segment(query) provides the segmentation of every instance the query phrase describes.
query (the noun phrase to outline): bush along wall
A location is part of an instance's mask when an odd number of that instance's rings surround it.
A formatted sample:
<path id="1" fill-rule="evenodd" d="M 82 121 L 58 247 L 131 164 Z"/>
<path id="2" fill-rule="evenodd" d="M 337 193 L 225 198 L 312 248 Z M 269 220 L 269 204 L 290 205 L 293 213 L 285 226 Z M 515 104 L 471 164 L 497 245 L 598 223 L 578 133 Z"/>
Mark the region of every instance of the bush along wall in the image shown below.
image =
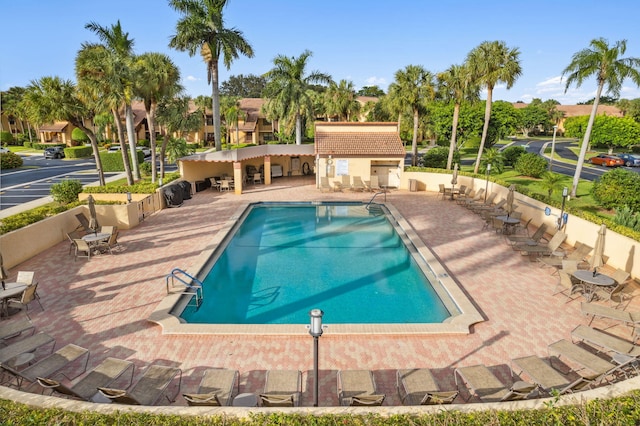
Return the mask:
<path id="1" fill-rule="evenodd" d="M 82 158 L 91 157 L 93 153 L 93 150 L 91 146 L 78 146 L 74 147 L 69 147 L 64 149 L 64 151 L 66 158 Z"/>
<path id="2" fill-rule="evenodd" d="M 100 155 L 104 172 L 117 172 L 124 171 L 124 166 L 121 152 L 101 152 Z M 138 165 L 144 161 L 144 153 L 141 151 L 137 151 L 137 155 Z"/>

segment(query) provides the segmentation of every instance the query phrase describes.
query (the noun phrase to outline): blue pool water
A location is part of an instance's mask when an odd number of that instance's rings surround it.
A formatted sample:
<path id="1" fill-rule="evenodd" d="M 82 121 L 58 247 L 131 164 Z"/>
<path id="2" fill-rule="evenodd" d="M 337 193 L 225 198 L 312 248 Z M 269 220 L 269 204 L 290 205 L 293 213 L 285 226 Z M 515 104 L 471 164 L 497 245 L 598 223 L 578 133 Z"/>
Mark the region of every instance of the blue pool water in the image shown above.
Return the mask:
<path id="1" fill-rule="evenodd" d="M 285 204 L 271 203 L 254 205 L 204 280 L 204 302 L 199 308 L 187 307 L 180 316 L 189 323 L 224 324 L 307 324 L 311 308 L 320 308 L 325 312 L 323 322 L 337 324 L 378 323 L 442 323 L 450 314 L 409 252 L 399 235 L 384 214 L 371 212 L 361 204 Z"/>

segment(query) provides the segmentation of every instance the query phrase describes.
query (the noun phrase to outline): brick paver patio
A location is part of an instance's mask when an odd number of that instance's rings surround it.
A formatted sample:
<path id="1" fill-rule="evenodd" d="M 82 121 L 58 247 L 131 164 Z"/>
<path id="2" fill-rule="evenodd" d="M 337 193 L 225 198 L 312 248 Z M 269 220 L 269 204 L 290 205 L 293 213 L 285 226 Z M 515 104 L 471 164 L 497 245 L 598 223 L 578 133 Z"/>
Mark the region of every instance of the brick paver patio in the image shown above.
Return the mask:
<path id="1" fill-rule="evenodd" d="M 35 270 L 44 311 L 31 306 L 30 315 L 38 330 L 56 336 L 58 348 L 70 342 L 91 349 L 90 368 L 108 356 L 130 359 L 136 363 L 136 381 L 149 363 L 176 366 L 183 370 L 182 392 L 195 392 L 203 370 L 208 367 L 234 368 L 240 371 L 240 392 L 261 392 L 267 369 L 300 369 L 303 373 L 302 405 L 311 406 L 313 398 L 312 369 L 313 364 L 312 339 L 303 326 L 298 336 L 196 335 L 162 335 L 160 326 L 147 321 L 149 315 L 166 294 L 164 276 L 176 267 L 188 270 L 241 203 L 251 201 L 370 200 L 371 193 L 320 193 L 308 178 L 280 178 L 270 186 L 252 186 L 241 196 L 209 190 L 196 194 L 181 207 L 162 210 L 133 229 L 119 233 L 120 248 L 113 254 L 75 260 L 68 253 L 68 242 L 63 242 L 11 270 L 12 276 L 19 270 Z M 373 369 L 379 392 L 387 394 L 385 405 L 400 405 L 395 386 L 395 372 L 397 368 L 432 367 L 442 389 L 454 389 L 453 368 L 483 363 L 491 367 L 505 384 L 510 384 L 509 362 L 511 358 L 534 354 L 547 357 L 547 345 L 563 338 L 569 339 L 571 329 L 589 321 L 579 313 L 579 302 L 565 303 L 565 297 L 551 295 L 558 279 L 549 270 L 511 250 L 501 237 L 492 231 L 482 231 L 483 221 L 476 215 L 448 200 L 442 200 L 435 193 L 392 191 L 386 199 L 399 210 L 476 304 L 486 321 L 475 325 L 467 336 L 446 336 L 332 335 L 330 327 L 320 339 L 320 407 L 337 405 L 336 374 L 339 369 Z M 174 405 L 187 405 L 180 396 Z M 300 271 L 300 282 L 304 282 L 304 271 Z"/>

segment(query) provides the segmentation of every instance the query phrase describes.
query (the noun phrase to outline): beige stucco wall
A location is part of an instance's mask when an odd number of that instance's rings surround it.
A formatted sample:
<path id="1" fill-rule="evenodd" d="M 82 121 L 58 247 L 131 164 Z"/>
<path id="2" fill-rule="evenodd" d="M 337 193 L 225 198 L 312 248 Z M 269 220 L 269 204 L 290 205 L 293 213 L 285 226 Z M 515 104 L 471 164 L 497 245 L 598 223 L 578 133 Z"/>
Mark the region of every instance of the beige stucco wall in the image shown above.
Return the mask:
<path id="1" fill-rule="evenodd" d="M 6 268 L 11 268 L 29 259 L 67 239 L 66 234 L 76 229 L 79 223 L 74 215 L 81 213 L 89 218 L 88 206 L 80 206 L 19 229 L 0 236 L 0 245 L 3 249 L 3 260 Z M 114 225 L 121 229 L 129 229 L 138 225 L 138 208 L 136 202 L 130 204 L 120 205 L 96 205 L 97 220 L 100 225 Z"/>
<path id="2" fill-rule="evenodd" d="M 389 167 L 395 169 L 400 179 L 403 173 L 402 168 L 402 160 L 397 158 L 369 158 L 347 157 L 332 156 L 331 159 L 327 158 L 318 158 L 318 166 L 316 170 L 318 177 L 328 177 L 330 181 L 335 180 L 339 180 L 341 176 L 337 176 L 337 160 L 348 160 L 348 172 L 349 176 L 360 176 L 365 181 L 369 181 L 372 174 L 372 166 L 377 164 L 396 165 L 400 167 Z"/>
<path id="3" fill-rule="evenodd" d="M 636 249 L 638 242 L 615 232 L 611 230 L 606 230 L 604 254 L 609 257 L 607 265 L 627 271 L 636 279 L 640 277 L 640 250 Z M 525 221 L 531 218 L 531 223 L 537 227 L 544 223 L 548 226 L 548 233 L 555 233 L 558 218 L 561 213 L 560 209 L 551 206 L 518 193 L 515 193 L 515 202 Z M 566 243 L 574 245 L 576 240 L 594 247 L 600 225 L 569 214 L 567 222 L 564 230 L 567 235 Z M 408 190 L 410 178 L 418 181 L 418 191 L 427 191 L 427 196 L 436 196 L 439 183 L 451 188 L 451 181 L 452 175 L 448 174 L 413 172 L 404 172 L 401 187 Z M 488 188 L 487 193 L 497 192 L 496 202 L 507 197 L 508 188 L 480 179 L 460 175 L 456 186 L 465 185 L 474 189 Z M 548 206 L 551 212 L 549 216 L 545 215 L 545 210 Z M 572 204 L 570 198 L 566 205 Z"/>

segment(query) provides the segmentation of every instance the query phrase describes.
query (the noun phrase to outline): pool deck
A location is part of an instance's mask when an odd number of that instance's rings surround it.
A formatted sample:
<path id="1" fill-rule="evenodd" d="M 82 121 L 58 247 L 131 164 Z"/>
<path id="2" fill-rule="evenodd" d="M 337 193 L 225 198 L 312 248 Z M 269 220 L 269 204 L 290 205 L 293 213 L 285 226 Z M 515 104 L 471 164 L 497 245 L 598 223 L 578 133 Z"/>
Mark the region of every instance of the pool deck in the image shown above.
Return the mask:
<path id="1" fill-rule="evenodd" d="M 150 362 L 183 369 L 182 392 L 196 392 L 204 368 L 215 367 L 237 369 L 240 373 L 240 392 L 261 392 L 267 369 L 300 369 L 303 373 L 302 406 L 311 406 L 313 399 L 313 341 L 303 325 L 298 336 L 214 335 L 163 335 L 160 326 L 147 320 L 166 295 L 165 275 L 177 267 L 192 273 L 218 232 L 225 227 L 241 205 L 253 201 L 307 201 L 370 200 L 372 193 L 320 193 L 309 178 L 280 178 L 269 186 L 250 186 L 242 196 L 209 190 L 196 194 L 181 207 L 162 210 L 131 230 L 120 232 L 120 247 L 113 253 L 74 261 L 66 241 L 9 270 L 12 277 L 20 270 L 35 270 L 44 312 L 34 303 L 29 311 L 37 330 L 52 334 L 57 340 L 56 349 L 71 342 L 91 350 L 89 369 L 108 356 L 132 360 L 136 365 L 135 383 Z M 570 331 L 579 324 L 588 324 L 588 319 L 580 314 L 580 299 L 567 304 L 565 297 L 552 295 L 557 279 L 549 270 L 510 249 L 503 237 L 482 229 L 484 223 L 479 216 L 431 192 L 411 192 L 399 190 L 387 193 L 387 200 L 395 206 L 473 301 L 486 320 L 473 326 L 469 335 L 332 335 L 330 324 L 319 344 L 320 385 L 319 406 L 337 406 L 336 375 L 339 369 L 372 369 L 380 393 L 386 393 L 385 405 L 401 405 L 395 386 L 395 371 L 400 368 L 432 368 L 442 390 L 454 389 L 453 369 L 459 367 L 486 363 L 506 385 L 511 383 L 509 359 L 529 355 L 547 356 L 547 345 L 561 339 L 570 339 Z M 628 327 L 615 327 L 608 330 L 629 338 Z M 640 297 L 635 297 L 627 310 L 640 310 Z M 609 323 L 595 320 L 594 326 L 607 327 Z M 181 396 L 173 405 L 187 405 Z M 300 271 L 300 280 L 304 282 L 304 271 Z"/>

